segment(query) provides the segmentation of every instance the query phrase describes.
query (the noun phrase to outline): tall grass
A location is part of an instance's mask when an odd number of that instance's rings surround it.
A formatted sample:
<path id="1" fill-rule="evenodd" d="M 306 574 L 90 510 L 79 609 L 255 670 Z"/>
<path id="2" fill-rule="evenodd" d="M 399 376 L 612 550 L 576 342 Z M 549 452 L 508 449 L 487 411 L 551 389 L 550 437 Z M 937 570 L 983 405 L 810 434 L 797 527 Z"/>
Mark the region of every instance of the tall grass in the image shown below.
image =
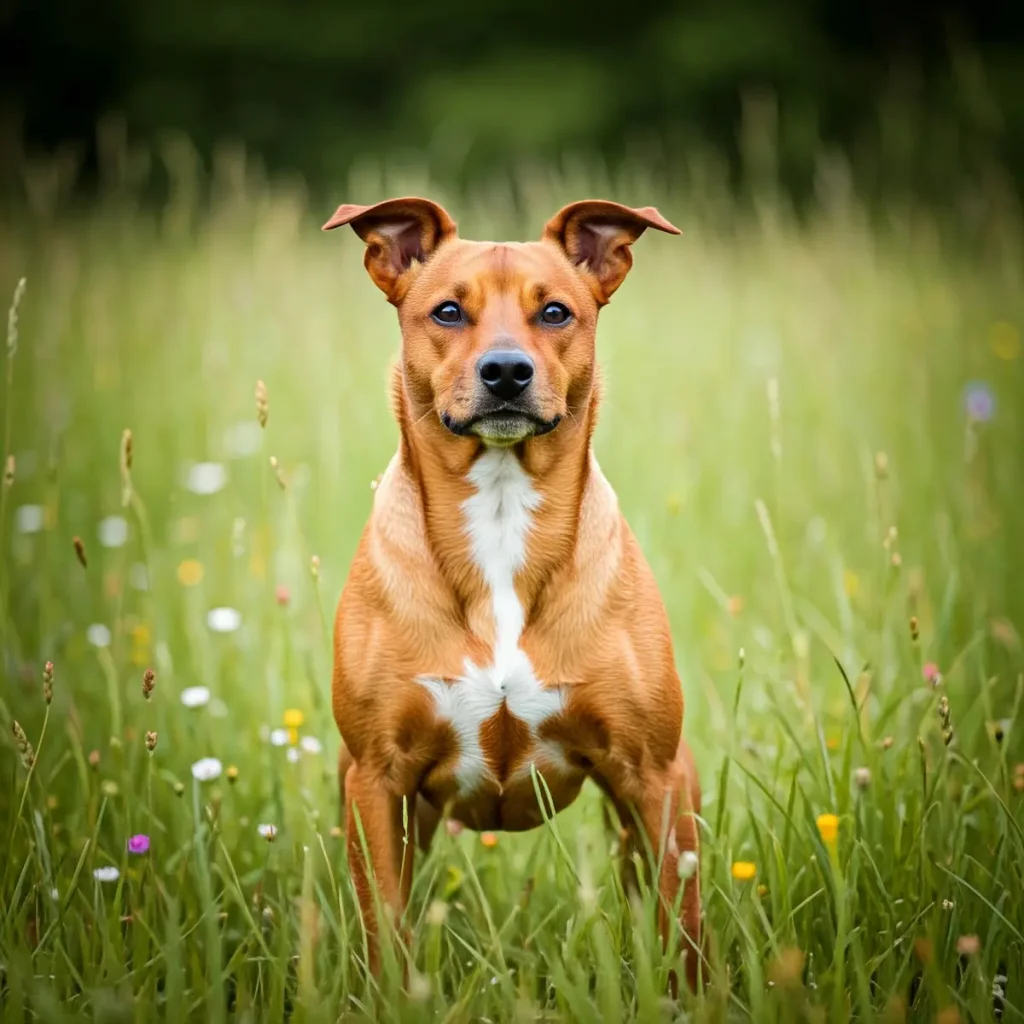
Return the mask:
<path id="1" fill-rule="evenodd" d="M 398 960 L 372 981 L 339 835 L 334 766 L 338 740 L 329 710 L 330 618 L 380 473 L 396 444 L 383 381 L 399 340 L 393 313 L 363 273 L 358 240 L 316 231 L 327 209 L 311 208 L 300 191 L 263 185 L 238 164 L 222 167 L 208 206 L 182 181 L 164 210 L 144 209 L 124 185 L 87 210 L 9 217 L 0 234 L 0 288 L 10 295 L 23 275 L 16 352 L 7 347 L 3 421 L 12 422 L 0 541 L 2 666 L 0 996 L 6 1020 L 360 1020 L 986 1020 L 1024 1017 L 1024 589 L 1024 299 L 1020 221 L 974 215 L 969 233 L 906 209 L 873 221 L 841 187 L 801 222 L 770 197 L 736 217 L 712 186 L 659 195 L 636 180 L 616 182 L 615 198 L 657 205 L 686 231 L 682 239 L 642 238 L 631 277 L 603 316 L 598 341 L 607 386 L 596 449 L 658 578 L 668 608 L 704 790 L 702 885 L 711 963 L 702 993 L 669 1000 L 667 979 L 680 954 L 657 943 L 651 895 L 629 908 L 594 791 L 544 828 L 521 836 L 441 833 L 416 870 L 407 979 Z M 582 178 L 520 181 L 516 201 L 495 188 L 451 205 L 467 236 L 533 237 L 560 203 L 611 186 Z M 400 173 L 355 175 L 334 201 L 429 190 L 429 184 Z M 265 381 L 267 424 L 257 424 L 256 381 Z M 219 760 L 218 778 L 193 777 L 201 758 Z M 44 662 L 54 662 L 52 706 L 44 701 Z M 119 453 L 124 429 L 132 430 L 131 467 Z M 143 696 L 144 669 L 156 671 L 151 696 Z"/>

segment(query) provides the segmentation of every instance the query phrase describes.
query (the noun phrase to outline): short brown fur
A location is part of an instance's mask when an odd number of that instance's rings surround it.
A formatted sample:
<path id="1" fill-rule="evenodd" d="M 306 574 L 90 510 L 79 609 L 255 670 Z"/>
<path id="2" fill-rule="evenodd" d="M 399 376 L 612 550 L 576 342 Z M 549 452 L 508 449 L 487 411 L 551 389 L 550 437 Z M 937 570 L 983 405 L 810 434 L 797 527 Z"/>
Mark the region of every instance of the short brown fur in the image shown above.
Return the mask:
<path id="1" fill-rule="evenodd" d="M 489 774 L 473 792 L 460 792 L 454 773 L 461 752 L 458 738 L 417 678 L 458 679 L 467 658 L 481 665 L 491 656 L 496 626 L 485 581 L 472 559 L 461 507 L 475 492 L 466 475 L 487 447 L 479 435 L 458 432 L 481 404 L 476 361 L 495 346 L 526 352 L 535 365 L 529 400 L 530 428 L 510 447 L 540 498 L 528 536 L 525 563 L 513 581 L 525 622 L 519 641 L 543 687 L 561 687 L 565 703 L 539 730 L 540 738 L 562 751 L 563 762 L 536 762 L 558 810 L 572 802 L 589 776 L 614 804 L 630 844 L 644 838 L 660 862 L 661 927 L 664 935 L 679 893 L 679 855 L 698 850 L 699 781 L 682 733 L 683 697 L 674 662 L 669 625 L 653 576 L 590 449 L 600 395 L 594 347 L 598 314 L 631 267 L 631 245 L 647 227 L 678 233 L 657 211 L 595 201 L 572 204 L 551 218 L 540 242 L 499 244 L 461 240 L 448 213 L 425 199 L 399 199 L 369 207 L 341 206 L 324 229 L 350 224 L 367 243 L 366 269 L 397 309 L 402 332 L 402 357 L 392 376 L 392 401 L 400 429 L 400 449 L 383 477 L 339 603 L 334 638 L 333 711 L 343 739 L 339 771 L 351 868 L 377 963 L 376 924 L 370 880 L 354 815 L 357 811 L 380 897 L 399 920 L 408 900 L 413 854 L 403 843 L 403 800 L 407 802 L 423 848 L 443 813 L 477 829 L 525 830 L 543 822 L 528 767 L 536 752 L 527 727 L 504 706 L 479 730 Z M 687 941 L 686 972 L 691 985 L 696 979 L 700 933 L 699 884 L 696 873 L 685 883 L 680 915 Z M 458 301 L 467 320 L 456 331 L 435 322 L 430 313 L 446 300 Z M 555 330 L 537 320 L 537 310 L 550 301 L 565 304 L 573 321 Z"/>

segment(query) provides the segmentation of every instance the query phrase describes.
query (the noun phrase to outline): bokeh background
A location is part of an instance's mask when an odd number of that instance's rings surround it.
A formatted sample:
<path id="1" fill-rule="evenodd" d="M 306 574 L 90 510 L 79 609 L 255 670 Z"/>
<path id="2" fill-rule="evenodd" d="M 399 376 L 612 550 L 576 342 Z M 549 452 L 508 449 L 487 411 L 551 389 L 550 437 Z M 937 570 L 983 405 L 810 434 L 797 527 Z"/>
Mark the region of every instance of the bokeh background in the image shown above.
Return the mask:
<path id="1" fill-rule="evenodd" d="M 691 739 L 704 780 L 703 879 L 713 985 L 696 1018 L 839 1020 L 849 1003 L 863 1020 L 893 1004 L 930 1020 L 949 1007 L 988 1020 L 998 989 L 1007 1021 L 1024 1016 L 1024 642 L 1024 220 L 1024 7 L 1008 4 L 895 7 L 880 2 L 516 3 L 338 4 L 315 0 L 4 1 L 0 2 L 0 296 L 14 296 L 2 364 L 0 532 L 0 777 L 0 997 L 45 1019 L 225 1019 L 341 1019 L 662 1019 L 670 959 L 628 913 L 593 790 L 550 827 L 520 836 L 440 835 L 413 890 L 412 980 L 369 981 L 338 828 L 337 731 L 329 710 L 330 618 L 396 436 L 384 382 L 400 341 L 394 313 L 366 276 L 357 237 L 318 229 L 337 204 L 421 193 L 445 203 L 468 238 L 533 239 L 560 205 L 589 195 L 658 208 L 685 233 L 639 239 L 632 273 L 601 317 L 597 348 L 607 383 L 595 449 L 657 577 L 672 623 Z M 260 425 L 256 381 L 265 382 L 269 419 Z M 157 672 L 149 700 L 140 689 L 145 668 Z M 53 660 L 52 704 L 42 679 Z"/>

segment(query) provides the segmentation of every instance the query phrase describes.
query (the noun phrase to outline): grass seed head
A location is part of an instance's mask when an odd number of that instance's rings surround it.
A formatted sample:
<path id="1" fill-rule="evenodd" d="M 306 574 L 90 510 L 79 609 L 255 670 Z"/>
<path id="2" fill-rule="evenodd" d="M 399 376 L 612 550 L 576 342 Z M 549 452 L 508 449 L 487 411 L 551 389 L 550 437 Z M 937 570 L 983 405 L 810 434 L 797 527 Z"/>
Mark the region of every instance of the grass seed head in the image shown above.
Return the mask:
<path id="1" fill-rule="evenodd" d="M 155 750 L 158 740 L 158 734 L 154 731 L 147 731 L 145 735 L 145 745 L 147 750 L 151 753 Z"/>
<path id="2" fill-rule="evenodd" d="M 261 428 L 265 428 L 268 420 L 269 408 L 269 401 L 267 388 L 265 384 L 262 380 L 258 380 L 255 389 L 255 399 L 256 403 L 257 419 Z"/>
<path id="3" fill-rule="evenodd" d="M 152 668 L 147 668 L 143 674 L 142 685 L 142 694 L 147 701 L 150 700 L 155 687 L 155 673 Z"/>
<path id="4" fill-rule="evenodd" d="M 854 773 L 854 781 L 858 788 L 862 790 L 869 788 L 872 780 L 870 767 L 862 766 L 856 769 Z"/>
<path id="5" fill-rule="evenodd" d="M 12 721 L 12 731 L 23 766 L 28 770 L 32 768 L 35 762 L 35 753 L 32 746 L 25 733 L 23 728 L 17 720 Z"/>
<path id="6" fill-rule="evenodd" d="M 52 704 L 53 694 L 53 684 L 54 666 L 52 661 L 47 661 L 44 666 L 43 673 L 43 690 L 44 700 L 47 705 Z"/>
<path id="7" fill-rule="evenodd" d="M 13 360 L 18 348 L 19 332 L 19 319 L 18 310 L 25 292 L 27 281 L 23 276 L 18 282 L 9 308 L 7 334 L 7 354 L 8 360 Z"/>

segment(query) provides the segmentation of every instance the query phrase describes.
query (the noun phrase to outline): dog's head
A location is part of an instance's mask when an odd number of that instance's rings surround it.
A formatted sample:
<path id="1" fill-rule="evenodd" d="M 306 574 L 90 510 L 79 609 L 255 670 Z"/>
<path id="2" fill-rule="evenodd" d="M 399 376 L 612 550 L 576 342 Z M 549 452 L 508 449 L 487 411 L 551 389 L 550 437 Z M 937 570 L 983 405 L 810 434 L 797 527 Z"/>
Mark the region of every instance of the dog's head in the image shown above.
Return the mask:
<path id="1" fill-rule="evenodd" d="M 648 227 L 675 234 L 680 232 L 652 207 L 636 209 L 605 201 L 581 201 L 565 207 L 548 222 L 539 242 L 500 244 L 459 239 L 455 222 L 442 207 L 423 198 L 402 198 L 370 206 L 342 205 L 324 226 L 326 231 L 349 223 L 366 244 L 365 265 L 372 279 L 398 309 L 403 341 L 403 376 L 417 416 L 435 415 L 452 435 L 479 437 L 486 445 L 507 446 L 554 430 L 565 416 L 582 406 L 593 384 L 596 316 L 622 282 L 633 263 L 630 247 Z"/>

